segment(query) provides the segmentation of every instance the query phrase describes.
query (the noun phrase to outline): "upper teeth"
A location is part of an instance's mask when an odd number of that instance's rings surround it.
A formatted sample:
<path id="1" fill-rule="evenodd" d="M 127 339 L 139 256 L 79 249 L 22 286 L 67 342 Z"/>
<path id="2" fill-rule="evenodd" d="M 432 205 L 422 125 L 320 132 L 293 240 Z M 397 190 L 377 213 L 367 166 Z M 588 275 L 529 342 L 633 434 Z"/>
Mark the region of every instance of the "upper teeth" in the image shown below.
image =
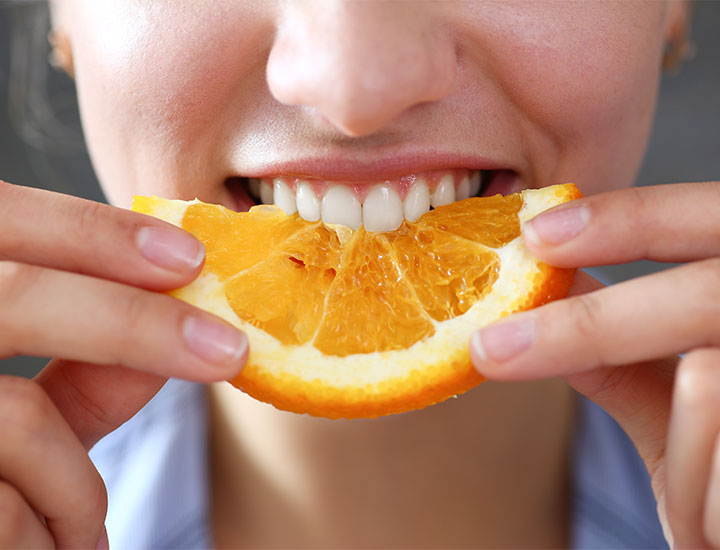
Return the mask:
<path id="1" fill-rule="evenodd" d="M 358 186 L 314 180 L 276 177 L 272 180 L 249 178 L 250 191 L 264 203 L 274 203 L 289 215 L 296 213 L 308 221 L 322 220 L 327 223 L 340 224 L 356 229 L 363 225 L 367 231 L 378 232 L 391 231 L 398 228 L 404 220 L 414 221 L 431 208 L 476 195 L 480 187 L 480 175 L 478 171 L 456 170 L 442 173 L 435 172 L 394 181 L 388 181 L 367 186 Z"/>

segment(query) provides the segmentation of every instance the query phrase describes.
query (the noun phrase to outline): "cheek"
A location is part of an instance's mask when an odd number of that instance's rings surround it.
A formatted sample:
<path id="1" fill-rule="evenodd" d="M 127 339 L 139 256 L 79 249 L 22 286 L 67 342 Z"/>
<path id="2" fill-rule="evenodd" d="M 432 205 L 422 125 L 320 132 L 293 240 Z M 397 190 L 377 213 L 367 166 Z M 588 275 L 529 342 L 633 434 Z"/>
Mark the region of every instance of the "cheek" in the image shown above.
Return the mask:
<path id="1" fill-rule="evenodd" d="M 664 4 L 631 2 L 611 4 L 589 2 L 569 3 L 538 2 L 518 4 L 503 2 L 494 5 L 497 11 L 491 15 L 493 23 L 483 34 L 484 47 L 477 50 L 492 52 L 491 57 L 477 61 L 493 74 L 518 116 L 514 123 L 524 127 L 535 175 L 543 184 L 583 179 L 585 192 L 630 185 L 642 158 L 653 114 L 663 42 Z"/>
<path id="2" fill-rule="evenodd" d="M 84 127 L 96 170 L 111 201 L 123 203 L 134 193 L 149 192 L 193 198 L 193 184 L 202 178 L 211 179 L 217 175 L 208 172 L 209 167 L 219 172 L 223 169 L 212 155 L 222 158 L 222 129 L 239 96 L 251 101 L 250 84 L 264 77 L 264 66 L 255 62 L 254 50 L 263 42 L 260 36 L 264 30 L 252 5 L 238 2 L 217 2 L 213 10 L 203 9 L 190 2 L 140 2 L 124 0 L 86 0 L 74 21 L 73 35 L 78 90 Z M 242 25 L 253 20 L 253 25 Z"/>

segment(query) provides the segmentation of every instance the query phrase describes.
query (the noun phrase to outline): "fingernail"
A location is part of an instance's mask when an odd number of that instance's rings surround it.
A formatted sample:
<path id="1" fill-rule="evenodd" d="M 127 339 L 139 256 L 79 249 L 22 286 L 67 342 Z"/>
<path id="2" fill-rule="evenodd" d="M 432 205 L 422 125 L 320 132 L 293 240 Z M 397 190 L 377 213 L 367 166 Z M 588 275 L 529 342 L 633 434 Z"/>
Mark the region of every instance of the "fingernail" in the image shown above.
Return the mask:
<path id="1" fill-rule="evenodd" d="M 577 206 L 555 210 L 541 214 L 524 224 L 523 230 L 528 239 L 536 245 L 556 245 L 564 243 L 578 235 L 586 226 L 589 220 L 589 210 L 583 206 Z"/>
<path id="2" fill-rule="evenodd" d="M 202 263 L 205 253 L 204 246 L 192 236 L 179 230 L 175 230 L 149 226 L 139 228 L 136 239 L 139 250 L 150 261 L 163 268 L 181 272 L 196 268 Z"/>
<path id="3" fill-rule="evenodd" d="M 500 363 L 507 361 L 529 348 L 533 344 L 535 336 L 534 318 L 522 319 L 523 320 L 501 322 L 474 333 L 471 339 L 471 345 L 478 357 L 484 361 L 490 361 Z"/>
<path id="4" fill-rule="evenodd" d="M 246 352 L 248 345 L 247 338 L 245 334 L 225 324 L 197 317 L 189 317 L 184 321 L 183 332 L 187 345 L 192 352 L 203 360 L 221 366 L 225 366 L 236 363 Z"/>
<path id="5" fill-rule="evenodd" d="M 106 528 L 104 527 L 101 535 L 98 541 L 96 546 L 96 550 L 109 550 L 109 542 Z"/>

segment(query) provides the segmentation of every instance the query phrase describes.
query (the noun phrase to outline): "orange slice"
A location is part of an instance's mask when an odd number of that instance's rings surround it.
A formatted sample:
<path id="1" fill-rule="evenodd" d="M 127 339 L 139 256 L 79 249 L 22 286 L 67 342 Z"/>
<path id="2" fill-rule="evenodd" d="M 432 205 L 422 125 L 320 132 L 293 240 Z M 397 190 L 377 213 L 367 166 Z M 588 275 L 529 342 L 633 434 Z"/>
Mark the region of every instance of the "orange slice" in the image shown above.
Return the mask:
<path id="1" fill-rule="evenodd" d="M 251 350 L 247 366 L 231 383 L 245 392 L 280 409 L 334 418 L 373 417 L 421 408 L 470 389 L 484 379 L 470 365 L 468 342 L 473 331 L 513 312 L 528 309 L 565 295 L 571 283 L 573 270 L 553 268 L 538 261 L 526 249 L 521 235 L 523 223 L 550 207 L 582 196 L 572 183 L 509 195 L 467 199 L 430 211 L 413 223 L 405 222 L 394 232 L 374 233 L 287 216 L 277 206 L 255 206 L 247 213 L 235 213 L 221 206 L 148 197 L 134 197 L 133 209 L 168 221 L 196 235 L 206 246 L 206 261 L 202 273 L 193 283 L 170 294 L 227 320 L 247 333 Z"/>

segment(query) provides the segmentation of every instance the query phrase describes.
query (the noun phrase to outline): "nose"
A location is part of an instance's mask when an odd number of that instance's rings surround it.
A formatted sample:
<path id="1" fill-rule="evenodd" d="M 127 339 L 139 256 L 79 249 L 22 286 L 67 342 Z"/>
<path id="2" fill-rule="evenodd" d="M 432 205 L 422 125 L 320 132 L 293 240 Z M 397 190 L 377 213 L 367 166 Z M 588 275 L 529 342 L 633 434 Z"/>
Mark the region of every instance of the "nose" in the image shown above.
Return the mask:
<path id="1" fill-rule="evenodd" d="M 442 22 L 437 8 L 442 2 L 422 2 L 346 0 L 297 0 L 283 4 L 267 67 L 267 80 L 271 93 L 280 103 L 310 107 L 348 136 L 359 136 L 374 133 L 413 106 L 441 99 L 450 93 L 454 82 L 457 62 L 453 43 Z"/>

